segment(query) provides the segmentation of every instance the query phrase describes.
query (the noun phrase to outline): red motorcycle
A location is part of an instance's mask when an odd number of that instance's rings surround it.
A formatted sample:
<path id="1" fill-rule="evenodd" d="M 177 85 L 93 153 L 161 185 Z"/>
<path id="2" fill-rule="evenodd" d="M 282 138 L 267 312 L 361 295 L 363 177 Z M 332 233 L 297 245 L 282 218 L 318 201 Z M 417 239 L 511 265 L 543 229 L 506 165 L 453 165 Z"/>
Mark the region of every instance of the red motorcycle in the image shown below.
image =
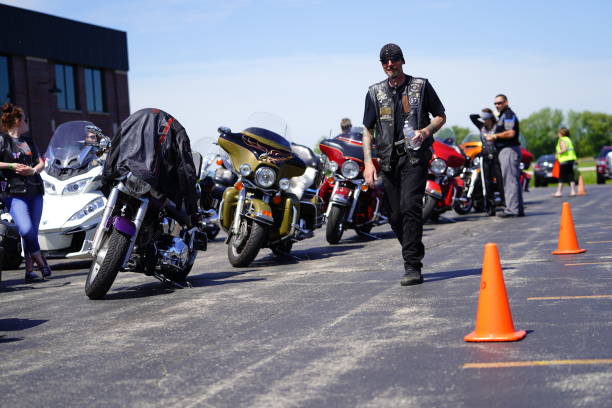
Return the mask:
<path id="1" fill-rule="evenodd" d="M 459 148 L 435 140 L 433 143 L 433 155 L 430 164 L 423 205 L 423 221 L 431 220 L 436 221 L 443 212 L 452 209 L 461 214 L 467 213 L 471 208 L 471 200 L 465 200 L 463 197 L 464 181 L 459 177 L 466 160 L 464 155 Z"/>
<path id="2" fill-rule="evenodd" d="M 335 138 L 323 140 L 319 146 L 320 150 L 328 159 L 328 170 L 332 173 L 320 186 L 318 194 L 322 200 L 327 221 L 326 230 L 326 239 L 331 244 L 339 243 L 345 229 L 354 229 L 358 235 L 368 236 L 373 226 L 387 223 L 387 218 L 381 214 L 384 195 L 382 187 L 370 188 L 365 182 L 363 176 L 364 166 L 362 144 L 362 134 L 353 128 L 352 132 L 339 135 Z M 374 158 L 374 166 L 379 170 L 378 160 Z"/>
<path id="3" fill-rule="evenodd" d="M 520 167 L 521 171 L 519 177 L 519 181 L 521 186 L 524 191 L 529 192 L 529 186 L 531 178 L 531 175 L 525 171 L 530 167 L 530 165 L 534 158 L 533 154 L 532 154 L 523 147 L 521 147 L 521 160 Z"/>

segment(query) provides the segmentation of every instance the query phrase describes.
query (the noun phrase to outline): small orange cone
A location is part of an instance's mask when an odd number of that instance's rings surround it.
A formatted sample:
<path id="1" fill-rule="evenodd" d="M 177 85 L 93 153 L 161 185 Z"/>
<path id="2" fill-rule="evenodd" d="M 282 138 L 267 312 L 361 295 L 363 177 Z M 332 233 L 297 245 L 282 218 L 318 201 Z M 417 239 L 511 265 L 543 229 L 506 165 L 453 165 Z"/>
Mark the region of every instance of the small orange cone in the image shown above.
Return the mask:
<path id="1" fill-rule="evenodd" d="M 523 339 L 526 335 L 526 331 L 515 331 L 508 301 L 501 267 L 497 247 L 495 243 L 486 243 L 484 250 L 484 255 L 479 300 L 476 318 L 476 327 L 474 331 L 464 337 L 464 340 L 468 342 L 490 342 L 517 341 Z"/>
<path id="2" fill-rule="evenodd" d="M 587 193 L 585 189 L 584 180 L 583 182 L 583 177 L 580 175 L 578 179 L 578 190 L 577 195 L 582 196 L 587 195 Z"/>
<path id="3" fill-rule="evenodd" d="M 586 250 L 579 248 L 574 226 L 569 202 L 564 202 L 562 209 L 561 220 L 557 250 L 556 250 L 551 253 L 557 255 L 568 254 L 576 254 L 586 252 Z"/>

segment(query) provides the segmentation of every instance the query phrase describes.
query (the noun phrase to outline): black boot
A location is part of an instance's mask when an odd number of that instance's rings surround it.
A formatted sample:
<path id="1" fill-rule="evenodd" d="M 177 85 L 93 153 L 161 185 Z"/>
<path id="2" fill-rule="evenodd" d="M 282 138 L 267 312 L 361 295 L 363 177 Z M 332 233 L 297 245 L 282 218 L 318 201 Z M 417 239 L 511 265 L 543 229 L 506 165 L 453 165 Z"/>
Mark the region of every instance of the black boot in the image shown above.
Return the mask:
<path id="1" fill-rule="evenodd" d="M 423 279 L 422 275 L 420 271 L 412 267 L 407 266 L 405 269 L 405 273 L 400 282 L 401 285 L 404 286 L 417 285 L 423 283 Z"/>

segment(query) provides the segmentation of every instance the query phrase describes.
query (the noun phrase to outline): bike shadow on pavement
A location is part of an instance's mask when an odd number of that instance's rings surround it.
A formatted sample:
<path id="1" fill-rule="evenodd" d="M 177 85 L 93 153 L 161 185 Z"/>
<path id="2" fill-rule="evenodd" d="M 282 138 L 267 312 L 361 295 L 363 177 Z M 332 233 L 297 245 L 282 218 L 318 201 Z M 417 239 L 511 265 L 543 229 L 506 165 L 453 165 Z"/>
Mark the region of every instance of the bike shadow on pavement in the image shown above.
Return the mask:
<path id="1" fill-rule="evenodd" d="M 307 261 L 327 259 L 332 257 L 345 255 L 343 252 L 361 249 L 365 246 L 362 244 L 353 244 L 349 245 L 343 244 L 338 244 L 336 245 L 328 245 L 299 250 L 294 250 L 287 256 L 278 257 L 272 254 L 253 263 L 251 266 L 257 267 L 278 266 L 296 264 L 303 261 Z"/>
<path id="2" fill-rule="evenodd" d="M 0 332 L 12 332 L 24 330 L 32 328 L 48 322 L 48 320 L 22 319 L 16 318 L 5 318 L 0 320 Z M 8 343 L 20 341 L 24 339 L 23 337 L 9 337 L 3 334 L 0 337 L 0 343 Z"/>
<path id="3" fill-rule="evenodd" d="M 267 280 L 264 278 L 254 278 L 232 279 L 227 279 L 233 277 L 242 275 L 246 273 L 257 271 L 254 269 L 250 269 L 246 270 L 242 270 L 238 272 L 225 272 L 205 273 L 198 275 L 188 277 L 188 280 L 192 287 L 199 287 L 216 286 L 228 284 L 233 284 L 253 282 Z"/>

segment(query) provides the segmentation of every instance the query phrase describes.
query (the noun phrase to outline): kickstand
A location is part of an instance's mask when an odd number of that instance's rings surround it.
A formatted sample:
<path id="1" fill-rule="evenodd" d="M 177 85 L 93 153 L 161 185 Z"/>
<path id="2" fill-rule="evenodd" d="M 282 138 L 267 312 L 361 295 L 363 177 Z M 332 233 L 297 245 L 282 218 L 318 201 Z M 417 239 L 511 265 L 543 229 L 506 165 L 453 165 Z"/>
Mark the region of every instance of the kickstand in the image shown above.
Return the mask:
<path id="1" fill-rule="evenodd" d="M 186 280 L 184 282 L 184 286 L 183 284 L 169 279 L 159 273 L 155 272 L 151 275 L 159 280 L 162 284 L 170 284 L 175 286 L 181 289 L 188 288 L 186 287 L 192 288 L 192 287 L 191 283 Z"/>
<path id="2" fill-rule="evenodd" d="M 361 231 L 360 234 L 360 235 L 365 236 L 371 239 L 376 240 L 380 240 L 381 238 L 377 236 L 373 235 L 372 234 Z"/>

